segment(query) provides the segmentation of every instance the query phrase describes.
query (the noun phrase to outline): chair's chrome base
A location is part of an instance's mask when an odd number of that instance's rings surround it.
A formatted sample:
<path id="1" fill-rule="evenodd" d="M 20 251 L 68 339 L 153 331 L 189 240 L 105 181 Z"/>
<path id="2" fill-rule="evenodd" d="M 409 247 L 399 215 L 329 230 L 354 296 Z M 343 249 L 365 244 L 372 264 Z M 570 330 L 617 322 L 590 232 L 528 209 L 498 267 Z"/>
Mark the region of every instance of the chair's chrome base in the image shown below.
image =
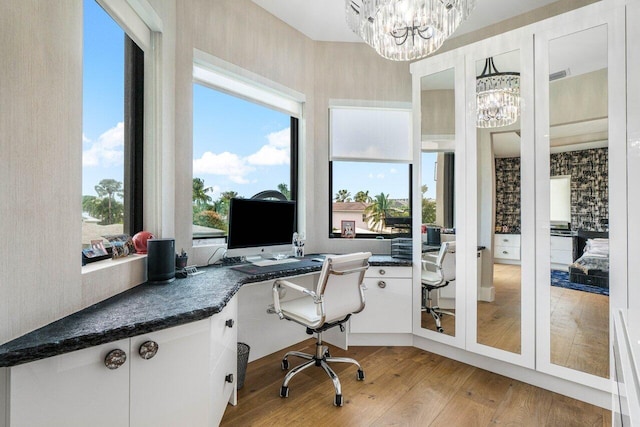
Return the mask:
<path id="1" fill-rule="evenodd" d="M 343 406 L 341 388 L 341 384 L 337 375 L 331 368 L 328 363 L 334 362 L 351 363 L 357 366 L 357 379 L 361 381 L 364 380 L 365 376 L 361 366 L 355 359 L 343 357 L 331 357 L 328 348 L 322 344 L 321 335 L 319 332 L 316 347 L 316 351 L 315 355 L 294 351 L 287 352 L 282 360 L 281 366 L 283 370 L 289 369 L 289 356 L 295 356 L 309 361 L 297 366 L 287 373 L 282 384 L 280 392 L 280 397 L 288 397 L 288 385 L 292 378 L 298 373 L 314 365 L 322 368 L 332 380 L 335 390 L 334 406 Z"/>
<path id="2" fill-rule="evenodd" d="M 448 315 L 455 316 L 455 313 L 441 309 L 437 306 L 432 306 L 432 300 L 430 296 L 430 290 L 427 290 L 426 296 L 426 300 L 425 304 L 421 307 L 421 311 L 426 312 L 431 314 L 434 320 L 436 326 L 436 330 L 441 333 L 445 332 L 441 325 L 441 318 L 443 314 Z"/>

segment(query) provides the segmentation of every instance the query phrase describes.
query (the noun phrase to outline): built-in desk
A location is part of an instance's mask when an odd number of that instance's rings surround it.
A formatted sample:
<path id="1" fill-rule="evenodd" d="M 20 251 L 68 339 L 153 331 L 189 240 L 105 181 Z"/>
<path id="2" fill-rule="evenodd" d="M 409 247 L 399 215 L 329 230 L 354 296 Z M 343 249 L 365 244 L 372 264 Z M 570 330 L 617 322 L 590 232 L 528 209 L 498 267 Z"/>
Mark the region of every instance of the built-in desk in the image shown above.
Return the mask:
<path id="1" fill-rule="evenodd" d="M 241 339 L 241 330 L 254 328 L 247 323 L 255 313 L 265 313 L 266 304 L 251 310 L 245 315 L 239 291 L 245 288 L 263 289 L 271 292 L 270 286 L 250 286 L 268 283 L 279 277 L 312 277 L 321 270 L 321 262 L 302 262 L 281 265 L 279 269 L 267 268 L 247 274 L 228 267 L 210 267 L 202 269 L 202 273 L 164 285 L 143 284 L 57 321 L 0 346 L 0 427 L 18 425 L 41 426 L 93 425 L 142 425 L 152 417 L 155 425 L 215 425 L 221 419 L 227 400 L 235 401 L 236 355 L 236 341 Z M 372 266 L 410 266 L 412 261 L 374 255 L 369 261 Z M 265 325 L 256 325 L 261 334 L 266 337 L 274 331 L 265 329 Z M 279 329 L 292 322 L 279 321 L 277 316 L 271 315 Z M 151 342 L 158 344 L 156 353 Z M 179 387 L 179 393 L 168 385 Z"/>

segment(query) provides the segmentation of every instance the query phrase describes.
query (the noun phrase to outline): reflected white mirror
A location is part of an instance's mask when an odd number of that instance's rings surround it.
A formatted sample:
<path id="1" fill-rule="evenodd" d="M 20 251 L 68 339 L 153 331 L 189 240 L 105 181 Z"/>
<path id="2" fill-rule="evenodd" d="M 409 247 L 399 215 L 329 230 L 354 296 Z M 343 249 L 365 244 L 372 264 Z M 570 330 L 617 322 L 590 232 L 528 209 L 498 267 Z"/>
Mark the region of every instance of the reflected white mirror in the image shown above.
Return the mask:
<path id="1" fill-rule="evenodd" d="M 550 152 L 550 206 L 551 244 L 550 251 L 551 363 L 602 377 L 609 378 L 609 346 L 608 185 L 607 27 L 604 25 L 551 40 L 549 44 L 549 58 L 550 80 L 549 86 Z"/>
<path id="2" fill-rule="evenodd" d="M 455 72 L 451 69 L 421 77 L 421 109 L 422 153 L 421 157 L 422 175 L 421 187 L 422 193 L 422 228 L 421 239 L 422 243 L 421 306 L 421 328 L 455 336 L 456 289 L 455 266 L 456 255 L 455 244 L 455 221 L 454 186 L 455 164 L 454 150 L 455 140 Z"/>
<path id="3" fill-rule="evenodd" d="M 516 50 L 493 56 L 489 61 L 485 59 L 476 62 L 476 76 L 487 75 L 487 64 L 493 65 L 498 73 L 493 83 L 492 103 L 484 114 L 478 114 L 477 144 L 478 162 L 478 262 L 477 343 L 518 354 L 522 352 L 521 309 L 521 171 L 520 165 L 521 155 L 521 120 L 513 109 L 521 106 L 508 97 L 496 95 L 502 88 L 503 81 L 520 76 L 520 51 Z M 486 89 L 486 85 L 477 84 L 477 95 Z M 504 85 L 508 93 L 514 87 L 510 82 Z M 514 123 L 504 125 L 517 117 Z M 487 103 L 485 94 L 482 102 Z M 479 122 L 486 119 L 486 123 Z"/>

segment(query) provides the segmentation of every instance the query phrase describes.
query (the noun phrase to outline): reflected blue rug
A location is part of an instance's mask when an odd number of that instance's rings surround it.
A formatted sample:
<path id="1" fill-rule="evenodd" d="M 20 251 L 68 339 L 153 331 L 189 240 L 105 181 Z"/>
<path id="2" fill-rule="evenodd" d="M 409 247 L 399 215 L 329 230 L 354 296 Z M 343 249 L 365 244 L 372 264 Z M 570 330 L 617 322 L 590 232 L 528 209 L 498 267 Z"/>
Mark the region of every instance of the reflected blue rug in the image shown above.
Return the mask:
<path id="1" fill-rule="evenodd" d="M 609 289 L 596 286 L 582 284 L 576 283 L 569 281 L 569 273 L 564 271 L 555 270 L 551 270 L 551 285 L 554 286 L 566 288 L 581 291 L 599 294 L 609 296 Z"/>

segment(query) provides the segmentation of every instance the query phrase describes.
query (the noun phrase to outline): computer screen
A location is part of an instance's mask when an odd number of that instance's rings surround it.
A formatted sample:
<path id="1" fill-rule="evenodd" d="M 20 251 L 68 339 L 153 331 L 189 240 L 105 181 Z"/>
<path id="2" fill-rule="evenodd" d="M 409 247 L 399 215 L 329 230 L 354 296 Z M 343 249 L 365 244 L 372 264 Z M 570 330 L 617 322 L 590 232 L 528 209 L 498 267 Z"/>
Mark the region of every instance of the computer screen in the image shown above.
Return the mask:
<path id="1" fill-rule="evenodd" d="M 292 239 L 295 229 L 296 205 L 295 201 L 282 201 L 234 198 L 230 200 L 227 257 L 246 256 L 261 256 L 266 258 L 282 253 L 291 253 L 292 247 Z"/>

